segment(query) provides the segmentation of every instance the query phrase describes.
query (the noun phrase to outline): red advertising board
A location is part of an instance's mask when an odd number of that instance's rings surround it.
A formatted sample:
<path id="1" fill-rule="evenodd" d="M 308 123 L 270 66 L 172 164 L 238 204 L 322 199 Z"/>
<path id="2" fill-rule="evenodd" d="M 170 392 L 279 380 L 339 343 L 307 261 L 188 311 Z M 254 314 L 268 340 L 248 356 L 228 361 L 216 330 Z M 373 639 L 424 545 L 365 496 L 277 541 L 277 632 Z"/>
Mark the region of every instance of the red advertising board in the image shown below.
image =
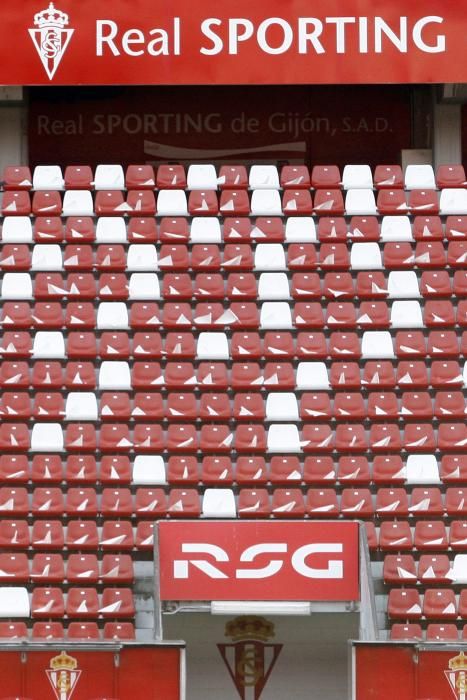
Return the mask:
<path id="1" fill-rule="evenodd" d="M 183 700 L 182 652 L 179 646 L 127 646 L 118 651 L 86 651 L 67 648 L 40 650 L 25 649 L 0 650 L 0 700 L 20 697 L 29 700 L 133 700 L 141 698 L 148 700 Z"/>
<path id="2" fill-rule="evenodd" d="M 466 646 L 457 648 L 455 644 L 443 645 L 446 647 L 411 644 L 373 644 L 357 643 L 353 648 L 353 700 L 386 700 L 391 697 L 400 700 L 465 700 L 467 693 L 467 654 Z"/>
<path id="3" fill-rule="evenodd" d="M 110 153 L 114 162 L 130 163 L 189 162 L 204 160 L 211 162 L 254 162 L 283 160 L 322 164 L 368 163 L 374 167 L 378 164 L 399 162 L 401 149 L 411 148 L 411 88 L 407 86 L 341 86 L 338 90 L 329 86 L 237 87 L 216 86 L 212 87 L 145 88 L 131 87 L 102 89 L 94 88 L 33 88 L 29 95 L 29 160 L 32 165 L 50 162 L 53 154 L 53 162 L 63 166 L 73 163 L 95 164 L 108 162 Z"/>
<path id="4" fill-rule="evenodd" d="M 160 594 L 162 600 L 248 600 L 291 601 L 346 601 L 359 599 L 359 573 L 358 522 L 247 522 L 193 521 L 189 523 L 172 521 L 161 521 L 158 525 L 159 538 Z"/>
<path id="5" fill-rule="evenodd" d="M 408 3 L 401 0 L 315 0 L 312 4 L 307 0 L 245 0 L 192 3 L 187 0 L 131 0 L 114 0 L 110 3 L 97 3 L 91 0 L 57 0 L 56 7 L 47 0 L 27 0 L 17 3 L 2 3 L 0 29 L 0 84 L 258 84 L 467 82 L 467 63 L 458 58 L 464 54 L 467 17 L 466 4 L 455 0 L 412 0 Z"/>

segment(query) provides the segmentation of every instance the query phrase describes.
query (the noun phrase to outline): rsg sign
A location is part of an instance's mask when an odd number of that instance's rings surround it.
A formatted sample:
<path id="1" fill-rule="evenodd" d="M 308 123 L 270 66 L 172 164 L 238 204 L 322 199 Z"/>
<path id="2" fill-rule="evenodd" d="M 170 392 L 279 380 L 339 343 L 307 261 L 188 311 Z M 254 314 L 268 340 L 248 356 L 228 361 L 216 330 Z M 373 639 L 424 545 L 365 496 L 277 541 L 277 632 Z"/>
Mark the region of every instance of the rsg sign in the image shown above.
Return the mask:
<path id="1" fill-rule="evenodd" d="M 166 600 L 328 600 L 333 601 L 358 599 L 358 523 L 322 522 L 191 522 L 188 528 L 185 522 L 159 522 L 159 547 L 161 599 Z"/>

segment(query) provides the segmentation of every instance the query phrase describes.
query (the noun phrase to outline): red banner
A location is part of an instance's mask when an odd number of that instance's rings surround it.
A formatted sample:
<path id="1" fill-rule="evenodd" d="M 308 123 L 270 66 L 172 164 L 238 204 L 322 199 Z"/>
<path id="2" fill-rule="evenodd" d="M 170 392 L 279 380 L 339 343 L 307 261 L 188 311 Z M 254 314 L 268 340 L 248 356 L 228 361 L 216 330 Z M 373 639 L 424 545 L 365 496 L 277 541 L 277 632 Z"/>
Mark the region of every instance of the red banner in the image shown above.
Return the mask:
<path id="1" fill-rule="evenodd" d="M 63 166 L 73 163 L 86 163 L 92 166 L 107 162 L 110 154 L 113 162 L 129 163 L 190 162 L 204 160 L 211 162 L 254 162 L 282 160 L 343 165 L 347 163 L 398 163 L 402 149 L 411 147 L 411 88 L 406 86 L 341 86 L 338 90 L 330 86 L 236 87 L 215 86 L 147 89 L 139 87 L 114 88 L 103 91 L 95 88 L 58 88 L 52 91 L 42 88 L 32 88 L 29 98 L 29 160 L 32 165 L 53 161 Z"/>
<path id="2" fill-rule="evenodd" d="M 0 84 L 258 84 L 467 82 L 467 64 L 459 58 L 464 54 L 467 17 L 466 7 L 457 0 L 412 0 L 408 3 L 401 0 L 316 0 L 310 5 L 309 0 L 256 0 L 219 1 L 212 5 L 175 0 L 169 3 L 158 0 L 114 0 L 110 3 L 99 3 L 89 0 L 58 0 L 57 5 L 39 0 L 28 0 L 20 3 L 2 3 L 0 30 Z"/>
<path id="3" fill-rule="evenodd" d="M 356 644 L 353 649 L 353 700 L 386 700 L 391 697 L 400 700 L 467 700 L 467 658 L 462 650 L 456 648 L 455 643 L 451 643 L 446 650 L 432 649 L 427 646 L 412 644 Z"/>
<path id="4" fill-rule="evenodd" d="M 155 647 L 127 646 L 118 651 L 86 651 L 71 649 L 36 651 L 26 648 L 21 651 L 0 651 L 0 700 L 20 697 L 26 700 L 133 700 L 141 698 L 148 700 L 182 700 L 181 665 L 181 649 L 174 646 Z"/>
<path id="5" fill-rule="evenodd" d="M 257 600 L 288 601 L 346 601 L 359 599 L 359 574 L 358 523 L 352 522 L 211 522 L 194 521 L 189 523 L 168 521 L 159 523 L 160 591 L 162 600 Z"/>

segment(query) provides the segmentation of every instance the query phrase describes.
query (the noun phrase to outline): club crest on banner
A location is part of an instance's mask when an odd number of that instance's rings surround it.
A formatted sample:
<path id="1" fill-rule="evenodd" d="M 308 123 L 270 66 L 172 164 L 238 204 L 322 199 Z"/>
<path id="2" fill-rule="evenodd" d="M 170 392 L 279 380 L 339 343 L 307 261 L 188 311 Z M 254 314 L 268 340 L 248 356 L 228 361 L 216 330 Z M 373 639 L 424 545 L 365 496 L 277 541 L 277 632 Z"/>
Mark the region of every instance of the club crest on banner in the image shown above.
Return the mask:
<path id="1" fill-rule="evenodd" d="M 71 39 L 74 29 L 70 28 L 66 28 L 69 23 L 69 16 L 65 13 L 55 8 L 51 1 L 49 7 L 34 15 L 34 28 L 28 30 L 49 79 L 51 81 L 56 72 Z"/>
<path id="2" fill-rule="evenodd" d="M 446 677 L 457 700 L 467 700 L 467 656 L 465 656 L 463 650 L 458 655 L 450 659 L 448 663 L 449 669 L 444 671 Z"/>
<path id="3" fill-rule="evenodd" d="M 50 661 L 50 668 L 45 671 L 54 691 L 57 700 L 70 700 L 82 672 L 77 668 L 78 660 L 63 651 L 57 656 L 53 657 Z"/>
<path id="4" fill-rule="evenodd" d="M 241 700 L 258 700 L 269 678 L 280 653 L 283 645 L 268 643 L 275 636 L 274 625 L 263 617 L 255 616 L 240 616 L 226 624 L 225 635 L 233 640 L 231 644 L 217 644 L 218 648 L 237 690 Z"/>

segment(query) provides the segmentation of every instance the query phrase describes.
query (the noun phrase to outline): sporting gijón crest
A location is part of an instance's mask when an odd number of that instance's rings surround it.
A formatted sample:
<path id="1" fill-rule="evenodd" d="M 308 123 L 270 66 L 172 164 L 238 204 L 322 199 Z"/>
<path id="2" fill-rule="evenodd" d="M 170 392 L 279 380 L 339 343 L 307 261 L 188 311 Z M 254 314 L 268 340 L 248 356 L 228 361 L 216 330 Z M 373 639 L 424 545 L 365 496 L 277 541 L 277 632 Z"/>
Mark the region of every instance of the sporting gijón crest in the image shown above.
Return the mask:
<path id="1" fill-rule="evenodd" d="M 274 637 L 274 625 L 262 617 L 252 616 L 241 616 L 226 624 L 225 636 L 233 638 L 231 644 L 217 644 L 218 648 L 238 692 L 241 700 L 259 700 L 281 651 L 283 645 L 267 643 L 270 637 Z"/>
<path id="2" fill-rule="evenodd" d="M 69 23 L 69 18 L 67 14 L 55 8 L 51 1 L 49 7 L 34 15 L 34 28 L 28 30 L 49 79 L 52 80 L 57 70 L 70 41 L 74 30 L 66 27 Z"/>
<path id="3" fill-rule="evenodd" d="M 66 651 L 62 651 L 60 654 L 52 658 L 50 662 L 50 668 L 46 670 L 46 674 L 55 694 L 56 700 L 70 700 L 80 677 L 81 671 L 78 667 L 78 660 L 66 653 Z"/>

